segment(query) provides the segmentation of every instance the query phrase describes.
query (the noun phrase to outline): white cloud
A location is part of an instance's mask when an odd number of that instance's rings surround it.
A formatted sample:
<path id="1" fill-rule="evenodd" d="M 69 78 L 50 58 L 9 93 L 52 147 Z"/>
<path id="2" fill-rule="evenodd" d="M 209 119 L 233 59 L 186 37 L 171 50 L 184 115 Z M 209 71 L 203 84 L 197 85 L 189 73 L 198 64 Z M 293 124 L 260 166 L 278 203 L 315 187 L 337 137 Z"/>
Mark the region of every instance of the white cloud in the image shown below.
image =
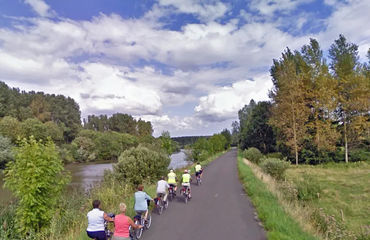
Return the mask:
<path id="1" fill-rule="evenodd" d="M 272 88 L 272 84 L 269 75 L 262 75 L 255 78 L 254 81 L 248 80 L 239 81 L 232 84 L 232 86 L 227 86 L 219 88 L 211 92 L 206 96 L 201 97 L 198 105 L 194 109 L 198 116 L 208 121 L 223 121 L 229 119 L 236 119 L 238 110 L 240 109 L 253 98 L 256 101 L 267 100 L 268 91 Z"/>
<path id="2" fill-rule="evenodd" d="M 368 49 L 370 44 L 370 28 L 365 24 L 370 22 L 370 5 L 368 0 L 351 0 L 346 3 L 338 3 L 335 10 L 331 16 L 327 19 L 326 23 L 326 27 L 325 31 L 321 32 L 319 36 L 319 41 L 323 46 L 324 48 L 328 48 L 333 43 L 335 39 L 338 39 L 339 34 L 343 34 L 349 42 L 352 42 L 360 46 L 359 51 L 361 57 L 364 60 Z"/>
<path id="3" fill-rule="evenodd" d="M 50 17 L 54 15 L 53 11 L 51 11 L 50 7 L 42 0 L 24 0 L 25 2 L 26 3 L 31 6 L 36 13 L 42 17 Z"/>
<path id="4" fill-rule="evenodd" d="M 263 15 L 272 15 L 276 12 L 288 13 L 289 12 L 295 9 L 298 5 L 313 1 L 314 0 L 252 0 L 250 4 L 251 9 L 255 10 L 262 14 Z"/>
<path id="5" fill-rule="evenodd" d="M 187 0 L 159 0 L 159 4 L 163 6 L 171 6 L 175 8 L 178 12 L 192 14 L 199 16 L 199 18 L 207 22 L 212 21 L 219 18 L 224 16 L 227 12 L 229 10 L 227 5 L 221 2 L 217 1 L 209 1 Z"/>

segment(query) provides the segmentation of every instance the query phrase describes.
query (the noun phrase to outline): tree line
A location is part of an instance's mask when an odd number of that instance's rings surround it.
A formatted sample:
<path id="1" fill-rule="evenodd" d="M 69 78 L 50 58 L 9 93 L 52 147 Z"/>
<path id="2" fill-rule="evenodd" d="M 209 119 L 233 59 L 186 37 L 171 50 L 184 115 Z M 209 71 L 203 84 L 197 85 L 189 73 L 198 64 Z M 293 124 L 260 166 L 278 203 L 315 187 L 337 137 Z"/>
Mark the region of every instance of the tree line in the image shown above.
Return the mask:
<path id="1" fill-rule="evenodd" d="M 338 39 L 334 41 L 329 50 L 329 62 L 324 58 L 323 53 L 317 40 L 311 38 L 309 44 L 303 46 L 300 51 L 287 48 L 279 59 L 274 59 L 270 71 L 274 88 L 269 93 L 270 101 L 255 103 L 253 100 L 239 111 L 239 123 L 234 123 L 233 127 L 238 135 L 238 140 L 241 148 L 255 147 L 265 153 L 279 151 L 297 163 L 302 162 L 315 164 L 316 163 L 332 161 L 350 161 L 365 160 L 370 158 L 370 114 L 370 48 L 367 55 L 368 63 L 359 62 L 358 45 L 348 42 L 344 36 L 340 35 Z"/>

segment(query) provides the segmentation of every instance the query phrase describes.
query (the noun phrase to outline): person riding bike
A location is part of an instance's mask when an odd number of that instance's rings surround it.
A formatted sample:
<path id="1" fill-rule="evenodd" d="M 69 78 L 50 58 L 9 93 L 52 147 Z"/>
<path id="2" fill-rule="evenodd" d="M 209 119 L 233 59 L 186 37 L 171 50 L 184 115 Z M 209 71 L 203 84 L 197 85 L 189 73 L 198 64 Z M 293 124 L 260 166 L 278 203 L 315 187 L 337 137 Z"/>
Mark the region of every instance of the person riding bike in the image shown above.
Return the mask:
<path id="1" fill-rule="evenodd" d="M 88 237 L 93 239 L 100 240 L 106 240 L 106 236 L 104 222 L 105 221 L 113 222 L 115 220 L 114 219 L 108 216 L 105 212 L 100 209 L 101 202 L 98 200 L 94 200 L 92 204 L 93 205 L 93 209 L 92 210 L 88 212 L 87 216 L 88 220 L 88 226 L 86 230 L 87 232 Z"/>
<path id="2" fill-rule="evenodd" d="M 153 200 L 147 193 L 143 191 L 144 187 L 143 185 L 139 185 L 138 187 L 138 191 L 136 192 L 135 193 L 135 202 L 134 209 L 137 214 L 141 216 L 142 213 L 145 213 L 144 220 L 147 220 L 148 214 L 148 201 L 153 201 Z"/>
<path id="3" fill-rule="evenodd" d="M 190 187 L 191 175 L 190 175 L 188 170 L 186 169 L 185 168 L 184 173 L 182 176 L 182 186 L 183 186 L 188 188 L 189 198 L 191 198 L 191 189 Z"/>
<path id="4" fill-rule="evenodd" d="M 144 227 L 143 226 L 135 224 L 132 219 L 125 214 L 127 209 L 126 204 L 122 203 L 120 203 L 119 208 L 121 213 L 115 216 L 114 220 L 115 230 L 113 237 L 113 240 L 130 240 L 130 229 L 129 231 L 130 226 L 135 229 L 140 228 Z"/>
<path id="5" fill-rule="evenodd" d="M 168 182 L 169 186 L 173 187 L 174 191 L 175 195 L 176 194 L 177 186 L 177 180 L 176 173 L 173 173 L 175 172 L 171 169 L 167 176 L 168 178 Z"/>
<path id="6" fill-rule="evenodd" d="M 157 191 L 157 197 L 164 197 L 162 198 L 165 203 L 167 200 L 167 195 L 168 197 L 167 190 L 170 186 L 169 185 L 165 180 L 164 176 L 163 176 L 160 178 L 162 179 L 157 182 L 157 188 L 156 193 Z"/>
<path id="7" fill-rule="evenodd" d="M 198 162 L 195 167 L 195 171 L 196 177 L 198 176 L 202 177 L 203 170 L 202 167 L 199 162 Z"/>

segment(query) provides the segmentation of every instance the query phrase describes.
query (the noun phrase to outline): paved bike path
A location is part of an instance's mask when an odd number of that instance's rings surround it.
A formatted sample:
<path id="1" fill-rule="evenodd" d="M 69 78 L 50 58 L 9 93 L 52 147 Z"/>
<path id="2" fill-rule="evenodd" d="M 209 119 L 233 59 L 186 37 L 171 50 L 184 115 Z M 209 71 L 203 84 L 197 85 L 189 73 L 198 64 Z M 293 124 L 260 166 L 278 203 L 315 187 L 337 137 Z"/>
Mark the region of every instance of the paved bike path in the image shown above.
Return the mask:
<path id="1" fill-rule="evenodd" d="M 204 172 L 202 186 L 191 185 L 192 198 L 186 205 L 182 198 L 178 197 L 169 203 L 169 208 L 163 212 L 160 216 L 152 212 L 153 220 L 152 225 L 150 229 L 144 232 L 143 240 L 190 240 L 188 239 L 198 240 L 265 240 L 266 238 L 264 230 L 255 219 L 254 208 L 245 194 L 243 188 L 238 179 L 237 164 L 237 150 L 233 149 L 220 157 L 207 166 Z"/>

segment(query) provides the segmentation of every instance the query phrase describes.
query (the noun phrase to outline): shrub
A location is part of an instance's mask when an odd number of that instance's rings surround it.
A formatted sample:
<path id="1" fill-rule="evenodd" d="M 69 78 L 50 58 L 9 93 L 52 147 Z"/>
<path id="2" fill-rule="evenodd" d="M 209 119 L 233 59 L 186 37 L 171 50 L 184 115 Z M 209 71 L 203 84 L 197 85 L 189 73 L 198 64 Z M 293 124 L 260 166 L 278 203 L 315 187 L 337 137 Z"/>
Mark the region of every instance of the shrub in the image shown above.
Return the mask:
<path id="1" fill-rule="evenodd" d="M 286 161 L 275 158 L 267 158 L 261 163 L 261 167 L 264 172 L 279 180 L 283 179 L 284 177 L 285 171 L 289 168 L 290 164 L 287 162 Z"/>
<path id="2" fill-rule="evenodd" d="M 4 168 L 7 162 L 9 162 L 13 160 L 14 158 L 12 151 L 13 146 L 12 145 L 10 139 L 7 138 L 0 135 L 0 169 Z"/>
<path id="3" fill-rule="evenodd" d="M 355 161 L 353 162 L 360 161 L 370 161 L 370 151 L 369 151 L 365 149 L 355 149 L 349 152 L 350 161 Z"/>
<path id="4" fill-rule="evenodd" d="M 318 198 L 321 191 L 321 187 L 318 181 L 311 176 L 305 173 L 302 175 L 304 179 L 296 181 L 297 194 L 297 198 L 300 200 L 306 201 L 316 199 Z"/>
<path id="5" fill-rule="evenodd" d="M 170 160 L 166 153 L 151 150 L 147 148 L 142 146 L 138 146 L 138 147 L 127 150 L 122 153 L 118 159 L 118 163 L 114 165 L 114 175 L 118 180 L 133 184 L 139 184 L 146 181 L 149 182 L 153 182 L 159 179 L 161 176 L 166 174 L 167 170 Z"/>
<path id="6" fill-rule="evenodd" d="M 5 174 L 5 186 L 10 189 L 19 201 L 15 215 L 17 228 L 21 234 L 25 235 L 30 233 L 39 231 L 49 224 L 54 212 L 56 204 L 64 187 L 68 183 L 68 178 L 63 172 L 64 168 L 54 144 L 50 139 L 45 144 L 40 141 L 36 141 L 32 136 L 29 140 L 24 139 L 20 142 L 20 146 L 16 149 L 14 162 L 9 162 Z"/>
<path id="7" fill-rule="evenodd" d="M 262 154 L 257 148 L 251 147 L 244 151 L 243 156 L 244 154 L 244 158 L 248 159 L 248 160 L 257 164 L 258 164 L 263 156 Z"/>

